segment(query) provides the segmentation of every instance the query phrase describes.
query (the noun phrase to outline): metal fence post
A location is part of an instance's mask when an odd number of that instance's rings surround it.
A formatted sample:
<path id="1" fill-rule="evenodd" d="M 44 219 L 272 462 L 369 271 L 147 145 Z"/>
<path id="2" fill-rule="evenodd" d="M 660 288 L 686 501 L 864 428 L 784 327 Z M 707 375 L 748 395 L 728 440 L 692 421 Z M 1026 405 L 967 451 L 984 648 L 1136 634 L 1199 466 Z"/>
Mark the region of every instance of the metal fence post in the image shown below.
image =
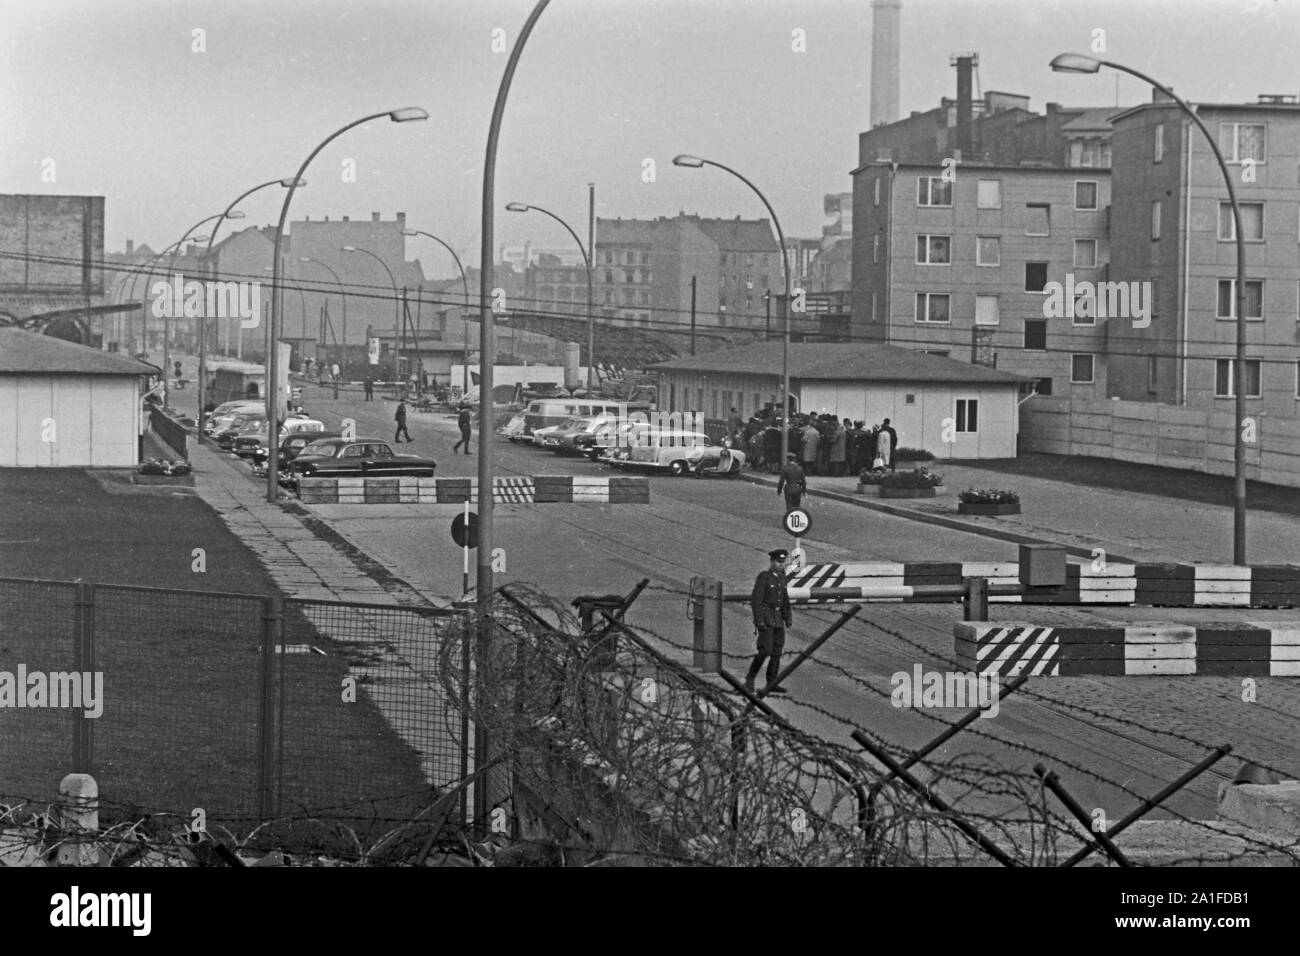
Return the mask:
<path id="1" fill-rule="evenodd" d="M 262 821 L 269 820 L 274 815 L 275 724 L 275 665 L 284 637 L 284 599 L 277 595 L 263 598 L 262 628 L 261 697 L 259 719 L 259 751 L 257 775 L 259 816 Z"/>
<path id="2" fill-rule="evenodd" d="M 75 584 L 75 618 L 73 655 L 75 669 L 83 682 L 91 680 L 96 669 L 94 604 L 95 596 L 93 583 L 78 579 Z M 86 716 L 84 707 L 72 707 L 71 711 L 72 725 L 72 768 L 74 773 L 87 774 L 93 772 L 94 752 L 94 721 Z"/>

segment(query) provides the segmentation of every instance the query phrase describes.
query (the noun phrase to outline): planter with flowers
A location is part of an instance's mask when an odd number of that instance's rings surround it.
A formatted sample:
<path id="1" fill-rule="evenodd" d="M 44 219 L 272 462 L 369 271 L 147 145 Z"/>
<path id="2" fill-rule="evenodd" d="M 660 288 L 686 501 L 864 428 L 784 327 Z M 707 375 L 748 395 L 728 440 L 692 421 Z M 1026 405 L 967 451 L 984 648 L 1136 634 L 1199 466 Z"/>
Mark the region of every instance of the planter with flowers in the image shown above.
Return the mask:
<path id="1" fill-rule="evenodd" d="M 991 516 L 1021 514 L 1020 500 L 1017 493 L 1008 490 L 986 489 L 968 489 L 960 493 L 958 508 L 959 514 Z"/>
<path id="2" fill-rule="evenodd" d="M 933 498 L 942 487 L 942 475 L 931 472 L 926 468 L 919 468 L 911 471 L 889 472 L 864 472 L 860 477 L 860 483 L 864 482 L 865 475 L 868 488 L 873 486 L 879 489 L 878 493 L 881 498 Z"/>
<path id="3" fill-rule="evenodd" d="M 151 458 L 139 465 L 132 481 L 137 484 L 175 484 L 192 485 L 191 466 L 185 459 L 173 461 Z"/>

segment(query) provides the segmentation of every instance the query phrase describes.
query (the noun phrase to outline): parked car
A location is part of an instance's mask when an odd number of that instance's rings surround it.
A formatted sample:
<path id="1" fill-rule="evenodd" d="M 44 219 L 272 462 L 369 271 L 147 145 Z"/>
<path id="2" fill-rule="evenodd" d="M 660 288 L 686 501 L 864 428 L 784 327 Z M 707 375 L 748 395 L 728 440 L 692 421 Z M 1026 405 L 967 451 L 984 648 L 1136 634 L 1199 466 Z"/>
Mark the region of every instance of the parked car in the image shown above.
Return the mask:
<path id="1" fill-rule="evenodd" d="M 268 430 L 265 421 L 257 429 L 237 434 L 231 449 L 240 457 L 250 457 L 259 450 L 265 450 Z M 326 430 L 323 422 L 314 419 L 289 417 L 279 429 L 278 440 L 282 441 L 290 435 L 300 433 L 322 433 Z"/>
<path id="2" fill-rule="evenodd" d="M 606 459 L 620 449 L 628 449 L 641 440 L 650 430 L 650 425 L 645 422 L 634 422 L 618 421 L 601 426 L 593 435 L 591 444 L 585 451 L 587 457 L 594 461 Z"/>
<path id="3" fill-rule="evenodd" d="M 553 430 L 543 429 L 547 433 L 538 444 L 559 454 L 581 454 L 594 443 L 597 430 L 604 425 L 613 425 L 617 419 L 611 415 L 600 415 L 591 417 L 575 418 Z"/>
<path id="4" fill-rule="evenodd" d="M 281 468 L 286 468 L 289 462 L 297 458 L 305 447 L 316 442 L 329 438 L 341 437 L 341 433 L 334 431 L 306 432 L 292 433 L 283 438 L 279 446 L 278 459 Z M 267 450 L 264 446 L 259 448 L 249 456 L 254 468 L 259 470 L 265 467 L 269 456 Z"/>
<path id="5" fill-rule="evenodd" d="M 730 477 L 738 477 L 745 462 L 745 452 L 713 443 L 703 432 L 673 431 L 653 431 L 641 436 L 631 446 L 617 449 L 606 459 L 612 467 L 624 470 L 666 471 L 673 476 L 713 474 L 724 474 Z"/>
<path id="6" fill-rule="evenodd" d="M 501 436 L 506 438 L 513 443 L 517 443 L 521 440 L 524 433 L 525 415 L 521 412 L 512 417 L 508 423 L 496 432 Z"/>
<path id="7" fill-rule="evenodd" d="M 228 426 L 220 431 L 215 435 L 220 449 L 229 450 L 233 448 L 235 439 L 238 435 L 248 431 L 255 430 L 265 424 L 266 420 L 264 413 L 242 413 L 236 415 L 230 422 Z"/>
<path id="8" fill-rule="evenodd" d="M 280 479 L 294 488 L 302 477 L 390 477 L 395 476 L 432 477 L 437 463 L 421 456 L 395 454 L 387 441 L 370 437 L 345 438 L 323 438 L 306 446 L 288 466 Z"/>
<path id="9" fill-rule="evenodd" d="M 254 400 L 240 400 L 223 403 L 206 416 L 204 428 L 206 435 L 213 436 L 228 428 L 236 415 L 243 414 L 256 413 L 259 409 L 265 411 L 265 402 Z"/>
<path id="10" fill-rule="evenodd" d="M 626 419 L 634 412 L 648 413 L 652 407 L 644 404 L 620 402 L 616 400 L 559 399 L 530 401 L 524 412 L 525 418 L 523 441 L 531 441 L 536 430 L 563 423 L 574 418 L 583 418 L 599 415 L 617 415 Z"/>

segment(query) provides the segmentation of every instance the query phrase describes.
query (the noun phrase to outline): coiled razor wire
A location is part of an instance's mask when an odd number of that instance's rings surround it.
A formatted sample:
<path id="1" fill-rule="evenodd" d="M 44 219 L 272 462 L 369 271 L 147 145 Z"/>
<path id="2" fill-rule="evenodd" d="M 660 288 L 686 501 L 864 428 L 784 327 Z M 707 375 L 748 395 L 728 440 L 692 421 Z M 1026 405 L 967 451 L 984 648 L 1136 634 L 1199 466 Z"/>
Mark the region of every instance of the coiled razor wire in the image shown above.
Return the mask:
<path id="1" fill-rule="evenodd" d="M 487 735 L 493 754 L 504 753 L 526 792 L 545 795 L 549 826 L 573 831 L 550 833 L 557 842 L 584 839 L 594 852 L 614 854 L 648 864 L 668 860 L 706 865 L 918 865 L 988 860 L 952 823 L 957 811 L 941 812 L 898 781 L 885 781 L 881 770 L 861 752 L 817 738 L 772 717 L 663 656 L 635 628 L 622 623 L 584 633 L 568 608 L 535 589 L 514 585 L 495 594 L 486 614 L 488 626 L 469 616 L 460 625 L 477 648 L 468 703 L 457 656 L 444 650 L 439 678 L 455 707 L 468 705 L 472 722 Z M 1001 798 L 1011 814 L 959 812 L 1022 865 L 1039 865 L 1054 856 L 1055 835 L 1074 831 L 1074 825 L 1049 811 L 1038 778 L 1001 768 L 985 758 L 967 757 L 944 761 L 926 760 L 931 788 L 946 783 L 950 808 L 970 793 Z M 869 807 L 861 798 L 878 783 Z M 443 648 L 456 648 L 461 642 L 450 635 Z"/>

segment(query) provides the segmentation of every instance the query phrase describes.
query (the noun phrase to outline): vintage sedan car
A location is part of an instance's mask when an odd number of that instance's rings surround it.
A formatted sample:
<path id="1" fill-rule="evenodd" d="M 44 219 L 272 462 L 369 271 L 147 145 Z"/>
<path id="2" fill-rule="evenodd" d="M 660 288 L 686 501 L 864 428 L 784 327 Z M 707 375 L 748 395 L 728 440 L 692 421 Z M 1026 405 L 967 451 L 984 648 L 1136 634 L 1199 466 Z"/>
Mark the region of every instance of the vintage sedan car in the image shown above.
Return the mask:
<path id="1" fill-rule="evenodd" d="M 521 441 L 524 434 L 525 418 L 524 414 L 521 412 L 511 417 L 509 422 L 497 431 L 497 434 L 506 438 L 513 443 L 517 443 Z"/>
<path id="2" fill-rule="evenodd" d="M 238 457 L 250 458 L 260 451 L 264 453 L 266 447 L 268 430 L 265 421 L 257 429 L 240 433 L 235 438 L 232 449 Z M 291 417 L 284 422 L 279 430 L 278 440 L 282 441 L 291 434 L 304 433 L 314 433 L 324 437 L 325 427 L 322 421 L 307 418 Z"/>
<path id="3" fill-rule="evenodd" d="M 671 431 L 643 432 L 630 447 L 617 448 L 603 460 L 616 469 L 635 471 L 665 471 L 674 476 L 714 474 L 724 474 L 733 478 L 739 476 L 745 461 L 745 453 L 714 443 L 703 432 Z"/>
<path id="4" fill-rule="evenodd" d="M 237 436 L 246 432 L 250 432 L 264 426 L 266 421 L 264 413 L 243 413 L 235 416 L 227 427 L 215 435 L 220 448 L 224 450 L 232 450 Z"/>
<path id="5" fill-rule="evenodd" d="M 313 443 L 329 438 L 340 438 L 342 433 L 335 431 L 309 432 L 292 433 L 284 437 L 279 446 L 278 458 L 281 468 L 286 468 L 289 462 L 297 458 L 304 448 Z M 266 447 L 260 447 L 248 457 L 255 470 L 260 471 L 265 468 L 268 456 Z"/>
<path id="6" fill-rule="evenodd" d="M 537 444 L 559 454 L 584 454 L 595 443 L 598 431 L 603 426 L 612 426 L 616 421 L 615 416 L 601 415 L 576 418 L 552 431 L 544 429 L 547 433 Z"/>
<path id="7" fill-rule="evenodd" d="M 388 441 L 369 437 L 343 438 L 324 438 L 306 446 L 281 474 L 281 481 L 293 487 L 303 477 L 433 477 L 437 462 L 419 456 L 394 454 Z"/>
<path id="8" fill-rule="evenodd" d="M 265 402 L 256 400 L 242 400 L 224 403 L 205 416 L 204 430 L 207 435 L 214 436 L 227 429 L 235 417 L 240 414 L 250 414 L 265 410 Z"/>

